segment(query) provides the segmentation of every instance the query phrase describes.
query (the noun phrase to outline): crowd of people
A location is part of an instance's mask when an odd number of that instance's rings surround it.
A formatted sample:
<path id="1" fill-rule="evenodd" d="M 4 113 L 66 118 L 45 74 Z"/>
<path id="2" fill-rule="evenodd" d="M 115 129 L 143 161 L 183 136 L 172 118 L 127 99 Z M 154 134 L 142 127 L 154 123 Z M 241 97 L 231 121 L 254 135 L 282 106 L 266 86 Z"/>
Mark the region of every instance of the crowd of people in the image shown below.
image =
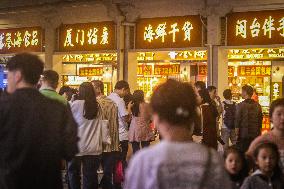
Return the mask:
<path id="1" fill-rule="evenodd" d="M 77 90 L 66 86 L 61 87 L 58 93 L 59 77 L 58 73 L 52 70 L 44 70 L 43 62 L 35 55 L 23 53 L 13 56 L 7 64 L 8 74 L 7 93 L 0 95 L 0 189 L 18 189 L 22 188 L 37 189 L 63 189 L 61 173 L 62 168 L 67 170 L 66 180 L 69 189 L 94 189 L 98 188 L 107 189 L 121 188 L 128 189 L 191 189 L 195 188 L 258 189 L 284 189 L 284 98 L 278 99 L 271 103 L 269 116 L 274 128 L 261 136 L 262 120 L 262 110 L 256 98 L 253 98 L 254 90 L 251 86 L 246 85 L 242 87 L 242 103 L 236 104 L 232 99 L 232 92 L 228 89 L 223 91 L 224 102 L 217 94 L 217 88 L 213 86 L 207 86 L 203 81 L 197 81 L 194 85 L 170 79 L 155 89 L 149 103 L 145 101 L 144 92 L 136 89 L 131 95 L 129 84 L 125 81 L 119 81 L 115 84 L 113 92 L 105 97 L 104 83 L 99 80 L 82 83 Z M 98 171 L 102 167 L 103 177 L 99 180 Z M 157 132 L 161 141 L 155 138 Z M 151 145 L 151 141 L 155 141 L 156 145 Z"/>

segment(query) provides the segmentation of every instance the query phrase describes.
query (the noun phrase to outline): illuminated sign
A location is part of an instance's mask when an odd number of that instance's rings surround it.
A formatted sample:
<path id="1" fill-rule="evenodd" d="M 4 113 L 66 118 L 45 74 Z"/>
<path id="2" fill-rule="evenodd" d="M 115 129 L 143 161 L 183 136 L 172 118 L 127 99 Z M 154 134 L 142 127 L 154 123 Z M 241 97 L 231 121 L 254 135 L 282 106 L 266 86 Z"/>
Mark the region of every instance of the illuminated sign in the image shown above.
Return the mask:
<path id="1" fill-rule="evenodd" d="M 115 26 L 114 22 L 100 22 L 98 23 L 75 24 L 69 25 L 62 25 L 59 29 L 59 51 L 84 51 L 105 50 L 116 50 L 115 33 Z"/>
<path id="2" fill-rule="evenodd" d="M 234 71 L 235 67 L 233 66 L 228 66 L 228 77 L 233 77 L 234 75 Z"/>
<path id="3" fill-rule="evenodd" d="M 145 61 L 162 60 L 193 60 L 197 61 L 202 60 L 207 60 L 207 51 L 205 50 L 190 50 L 188 51 L 170 51 L 155 52 L 157 53 L 151 52 L 139 52 L 137 55 L 137 60 L 141 62 Z"/>
<path id="4" fill-rule="evenodd" d="M 244 45 L 257 45 L 280 44 L 284 44 L 284 10 L 276 10 L 274 11 L 260 11 L 232 13 L 227 16 L 227 45 L 231 46 Z"/>
<path id="5" fill-rule="evenodd" d="M 137 75 L 141 75 L 146 76 L 152 75 L 152 65 L 138 65 L 137 70 Z"/>
<path id="6" fill-rule="evenodd" d="M 103 67 L 81 67 L 83 68 L 79 68 L 79 75 L 80 77 L 91 76 L 103 76 Z"/>
<path id="7" fill-rule="evenodd" d="M 198 68 L 198 75 L 205 76 L 207 76 L 207 65 L 199 65 Z"/>
<path id="8" fill-rule="evenodd" d="M 67 63 L 88 63 L 92 62 L 109 61 L 117 61 L 117 54 L 115 53 L 97 53 L 93 54 L 68 54 L 63 56 L 62 61 L 62 62 Z"/>
<path id="9" fill-rule="evenodd" d="M 272 82 L 272 86 L 271 84 L 272 90 L 272 100 L 275 100 L 279 98 L 280 96 L 281 98 L 282 90 L 282 83 L 280 82 Z"/>
<path id="10" fill-rule="evenodd" d="M 62 82 L 63 86 L 67 85 L 68 86 L 76 86 L 80 85 L 84 82 L 89 82 L 91 81 L 87 78 L 89 77 L 82 77 L 75 75 L 63 75 L 62 78 Z"/>
<path id="11" fill-rule="evenodd" d="M 30 28 L 25 28 L 5 29 L 1 29 L 0 32 L 0 53 L 2 54 L 9 53 L 13 53 L 26 51 L 33 52 L 42 52 L 43 35 L 43 31 L 42 28 L 38 27 L 28 27 Z"/>
<path id="12" fill-rule="evenodd" d="M 200 16 L 183 16 L 177 17 L 155 18 L 150 18 L 140 19 L 137 24 L 136 29 L 136 44 L 135 48 L 140 49 L 145 49 L 168 48 L 173 48 L 194 47 L 198 47 L 202 46 L 202 24 Z"/>
<path id="13" fill-rule="evenodd" d="M 238 69 L 238 76 L 270 76 L 271 74 L 271 66 L 239 66 Z"/>
<path id="14" fill-rule="evenodd" d="M 154 65 L 154 75 L 173 75 L 180 74 L 180 64 L 172 64 L 168 65 Z"/>
<path id="15" fill-rule="evenodd" d="M 284 48 L 259 48 L 257 49 L 233 49 L 229 50 L 228 55 L 228 59 L 242 60 L 243 59 L 257 59 L 262 60 L 279 59 L 283 59 L 284 57 Z"/>

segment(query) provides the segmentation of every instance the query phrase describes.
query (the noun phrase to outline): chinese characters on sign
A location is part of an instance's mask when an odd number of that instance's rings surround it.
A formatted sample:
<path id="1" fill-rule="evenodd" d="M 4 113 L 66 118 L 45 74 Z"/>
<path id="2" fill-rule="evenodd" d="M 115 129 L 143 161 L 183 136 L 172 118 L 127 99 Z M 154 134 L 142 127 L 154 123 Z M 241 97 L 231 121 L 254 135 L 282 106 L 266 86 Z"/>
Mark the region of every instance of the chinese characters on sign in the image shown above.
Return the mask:
<path id="1" fill-rule="evenodd" d="M 138 65 L 137 71 L 137 75 L 148 76 L 152 75 L 152 65 Z"/>
<path id="2" fill-rule="evenodd" d="M 194 60 L 198 61 L 202 60 L 206 61 L 207 59 L 207 51 L 205 50 L 190 50 L 188 51 L 167 51 L 151 52 L 141 52 L 137 53 L 137 59 L 139 62 L 143 62 L 147 61 L 152 62 L 150 61 L 169 60 Z"/>
<path id="3" fill-rule="evenodd" d="M 169 48 L 182 48 L 180 47 L 202 46 L 202 24 L 200 16 L 183 16 L 181 17 L 154 18 L 140 19 L 137 24 L 136 33 L 136 48 L 140 49 Z"/>
<path id="4" fill-rule="evenodd" d="M 228 59 L 250 59 L 266 60 L 273 59 L 277 58 L 280 59 L 284 58 L 284 48 L 259 48 L 255 49 L 235 49 L 229 50 L 228 55 Z"/>
<path id="5" fill-rule="evenodd" d="M 232 13 L 227 16 L 227 45 L 256 45 L 279 44 L 284 44 L 284 10 L 277 10 L 275 11 L 259 11 L 239 13 Z"/>
<path id="6" fill-rule="evenodd" d="M 107 61 L 117 61 L 117 54 L 115 53 L 97 53 L 93 54 L 67 54 L 63 56 L 62 61 L 62 62 L 67 63 L 88 63 L 92 62 Z"/>
<path id="7" fill-rule="evenodd" d="M 39 27 L 33 27 L 31 28 L 24 28 L 6 29 L 0 30 L 0 53 L 12 53 L 26 51 L 36 52 L 40 52 L 43 50 L 42 47 L 42 43 L 43 39 L 42 35 L 43 33 L 41 28 Z"/>
<path id="8" fill-rule="evenodd" d="M 79 75 L 80 77 L 91 76 L 102 76 L 103 74 L 103 67 L 82 67 L 84 68 L 79 68 Z"/>
<path id="9" fill-rule="evenodd" d="M 75 24 L 71 25 L 62 25 L 60 28 L 59 51 L 82 51 L 105 50 L 113 50 L 116 48 L 115 44 L 115 26 L 113 22 L 102 22 L 98 23 Z"/>
<path id="10" fill-rule="evenodd" d="M 238 76 L 270 76 L 271 74 L 271 67 L 269 66 L 239 66 L 238 69 Z"/>
<path id="11" fill-rule="evenodd" d="M 173 64 L 171 65 L 154 65 L 154 75 L 173 75 L 180 74 L 180 65 L 178 64 Z"/>

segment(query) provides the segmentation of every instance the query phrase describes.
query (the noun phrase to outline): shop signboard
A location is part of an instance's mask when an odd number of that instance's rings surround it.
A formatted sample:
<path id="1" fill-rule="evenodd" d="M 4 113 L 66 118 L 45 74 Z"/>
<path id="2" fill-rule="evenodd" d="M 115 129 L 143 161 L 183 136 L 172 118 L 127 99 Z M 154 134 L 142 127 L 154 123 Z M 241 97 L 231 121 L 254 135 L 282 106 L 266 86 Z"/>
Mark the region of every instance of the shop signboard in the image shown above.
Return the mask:
<path id="1" fill-rule="evenodd" d="M 79 68 L 79 75 L 80 77 L 93 76 L 102 76 L 103 74 L 103 67 L 81 67 L 83 68 Z"/>
<path id="2" fill-rule="evenodd" d="M 253 59 L 262 60 L 281 59 L 284 59 L 284 48 L 253 48 L 251 49 L 232 49 L 228 51 L 228 59 L 231 60 L 249 60 Z"/>
<path id="3" fill-rule="evenodd" d="M 234 73 L 235 67 L 233 66 L 228 66 L 228 77 L 234 77 Z"/>
<path id="4" fill-rule="evenodd" d="M 239 66 L 238 69 L 238 76 L 270 76 L 271 74 L 271 66 Z"/>
<path id="5" fill-rule="evenodd" d="M 241 12 L 231 13 L 227 15 L 227 45 L 230 46 L 255 45 L 284 44 L 284 9 L 282 10 L 261 11 Z"/>
<path id="6" fill-rule="evenodd" d="M 170 64 L 166 65 L 154 65 L 154 75 L 175 75 L 180 74 L 180 64 Z"/>
<path id="7" fill-rule="evenodd" d="M 95 53 L 93 54 L 67 54 L 63 56 L 62 61 L 62 62 L 66 64 L 79 63 L 85 63 L 102 62 L 110 62 L 117 61 L 117 54 L 115 53 Z"/>
<path id="8" fill-rule="evenodd" d="M 207 65 L 199 65 L 198 68 L 198 75 L 203 76 L 207 76 Z"/>
<path id="9" fill-rule="evenodd" d="M 43 50 L 44 33 L 41 27 L 27 27 L 25 28 L 18 28 L 4 29 L 0 29 L 0 54 L 5 54 L 23 52 L 42 52 Z"/>
<path id="10" fill-rule="evenodd" d="M 199 47 L 203 46 L 202 45 L 202 23 L 200 15 L 193 15 L 189 16 L 164 17 L 158 18 L 145 18 L 138 20 L 136 27 L 136 32 L 135 49 L 148 49 L 171 48 Z"/>
<path id="11" fill-rule="evenodd" d="M 137 53 L 137 61 L 140 62 L 146 62 L 166 60 L 173 60 L 180 61 L 178 60 L 185 61 L 183 60 L 198 61 L 206 61 L 207 59 L 207 50 L 189 50 L 185 51 L 168 51 L 150 52 L 141 52 Z"/>
<path id="12" fill-rule="evenodd" d="M 61 25 L 59 29 L 59 51 L 65 52 L 76 51 L 83 51 L 106 50 L 116 50 L 115 27 L 115 23 L 110 21 L 108 22 L 86 23 L 79 24 Z"/>
<path id="13" fill-rule="evenodd" d="M 137 75 L 149 76 L 152 75 L 152 65 L 138 65 L 137 71 Z"/>

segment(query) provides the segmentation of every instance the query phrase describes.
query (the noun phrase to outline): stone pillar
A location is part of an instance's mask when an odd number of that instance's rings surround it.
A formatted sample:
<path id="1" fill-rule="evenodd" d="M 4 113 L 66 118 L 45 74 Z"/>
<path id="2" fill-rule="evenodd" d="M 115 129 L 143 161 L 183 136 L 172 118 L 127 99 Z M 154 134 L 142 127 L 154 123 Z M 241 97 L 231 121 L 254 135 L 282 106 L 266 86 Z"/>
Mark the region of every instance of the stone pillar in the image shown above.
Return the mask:
<path id="1" fill-rule="evenodd" d="M 49 26 L 45 27 L 45 69 L 52 69 L 53 67 L 53 54 L 55 50 L 56 42 L 56 28 L 55 28 L 51 25 L 47 25 Z"/>
<path id="2" fill-rule="evenodd" d="M 207 36 L 208 56 L 208 85 L 213 85 L 217 87 L 218 87 L 218 47 L 220 44 L 220 27 L 221 21 L 219 15 L 212 14 L 207 17 Z"/>

